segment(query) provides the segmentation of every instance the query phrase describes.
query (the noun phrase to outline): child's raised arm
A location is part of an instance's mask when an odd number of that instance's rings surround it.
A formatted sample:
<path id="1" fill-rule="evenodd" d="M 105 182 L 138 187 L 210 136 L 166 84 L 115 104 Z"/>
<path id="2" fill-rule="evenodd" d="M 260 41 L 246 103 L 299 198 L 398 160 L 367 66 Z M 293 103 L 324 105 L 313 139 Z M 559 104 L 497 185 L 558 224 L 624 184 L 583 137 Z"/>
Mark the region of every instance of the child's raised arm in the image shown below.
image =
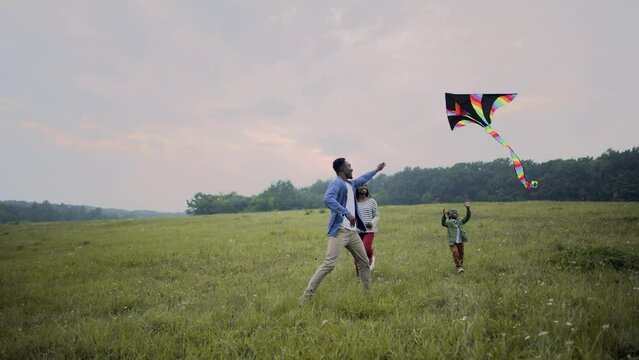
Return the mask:
<path id="1" fill-rule="evenodd" d="M 462 223 L 464 224 L 470 220 L 471 215 L 470 202 L 466 201 L 464 204 L 464 205 L 466 208 L 466 215 L 463 220 L 462 218 Z"/>

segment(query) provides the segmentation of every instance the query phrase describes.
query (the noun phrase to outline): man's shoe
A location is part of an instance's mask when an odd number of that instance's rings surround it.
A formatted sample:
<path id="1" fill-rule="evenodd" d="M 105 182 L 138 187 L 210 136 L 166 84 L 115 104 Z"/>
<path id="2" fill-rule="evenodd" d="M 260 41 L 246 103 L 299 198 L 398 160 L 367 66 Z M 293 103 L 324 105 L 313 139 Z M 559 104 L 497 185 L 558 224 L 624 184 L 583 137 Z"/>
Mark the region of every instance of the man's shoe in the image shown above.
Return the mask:
<path id="1" fill-rule="evenodd" d="M 300 295 L 299 302 L 300 306 L 304 306 L 307 305 L 311 302 L 312 296 L 306 293 L 304 293 L 301 297 Z"/>
<path id="2" fill-rule="evenodd" d="M 460 267 L 460 268 L 457 269 L 458 273 L 460 273 L 464 272 L 464 269 Z"/>

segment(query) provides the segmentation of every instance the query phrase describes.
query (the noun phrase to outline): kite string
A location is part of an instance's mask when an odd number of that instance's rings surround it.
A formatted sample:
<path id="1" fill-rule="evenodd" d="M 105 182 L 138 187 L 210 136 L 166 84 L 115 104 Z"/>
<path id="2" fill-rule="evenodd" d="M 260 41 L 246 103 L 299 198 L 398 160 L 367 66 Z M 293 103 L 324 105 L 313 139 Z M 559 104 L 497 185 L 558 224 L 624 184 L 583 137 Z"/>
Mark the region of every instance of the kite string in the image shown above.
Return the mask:
<path id="1" fill-rule="evenodd" d="M 517 155 L 508 143 L 493 129 L 489 126 L 485 126 L 484 128 L 486 132 L 494 138 L 498 142 L 508 149 L 510 151 L 511 157 L 516 174 L 519 181 L 523 184 L 526 189 L 536 188 L 538 185 L 538 181 L 527 181 L 525 177 L 523 165 L 521 161 Z M 461 126 L 465 126 L 465 124 Z"/>

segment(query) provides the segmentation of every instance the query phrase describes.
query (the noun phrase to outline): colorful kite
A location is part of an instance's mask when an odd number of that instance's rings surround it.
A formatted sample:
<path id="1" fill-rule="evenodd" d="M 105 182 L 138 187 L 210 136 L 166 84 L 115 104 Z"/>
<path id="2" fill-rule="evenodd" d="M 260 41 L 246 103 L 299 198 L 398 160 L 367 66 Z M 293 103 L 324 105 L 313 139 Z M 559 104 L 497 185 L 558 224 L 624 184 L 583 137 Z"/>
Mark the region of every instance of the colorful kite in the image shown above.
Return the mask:
<path id="1" fill-rule="evenodd" d="M 500 107 L 512 101 L 517 94 L 457 94 L 445 93 L 448 120 L 450 124 L 451 130 L 474 123 L 480 126 L 497 141 L 504 146 L 510 151 L 511 157 L 516 174 L 519 180 L 526 189 L 536 188 L 539 182 L 535 181 L 527 181 L 524 174 L 524 170 L 522 162 L 507 142 L 490 126 L 494 112 Z"/>

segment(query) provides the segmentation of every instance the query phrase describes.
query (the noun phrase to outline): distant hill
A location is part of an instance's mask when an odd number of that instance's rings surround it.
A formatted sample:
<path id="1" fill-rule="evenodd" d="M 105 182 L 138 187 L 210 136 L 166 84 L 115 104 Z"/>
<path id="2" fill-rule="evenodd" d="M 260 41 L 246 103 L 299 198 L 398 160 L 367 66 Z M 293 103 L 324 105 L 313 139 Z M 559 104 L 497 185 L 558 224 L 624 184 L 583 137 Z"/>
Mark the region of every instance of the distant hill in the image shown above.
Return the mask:
<path id="1" fill-rule="evenodd" d="M 80 205 L 54 204 L 45 201 L 41 203 L 11 200 L 0 201 L 0 223 L 21 222 L 39 222 L 62 221 L 94 220 L 111 219 L 139 218 L 184 216 L 184 213 L 176 213 L 160 212 L 148 210 L 137 210 L 131 211 L 127 210 Z"/>

